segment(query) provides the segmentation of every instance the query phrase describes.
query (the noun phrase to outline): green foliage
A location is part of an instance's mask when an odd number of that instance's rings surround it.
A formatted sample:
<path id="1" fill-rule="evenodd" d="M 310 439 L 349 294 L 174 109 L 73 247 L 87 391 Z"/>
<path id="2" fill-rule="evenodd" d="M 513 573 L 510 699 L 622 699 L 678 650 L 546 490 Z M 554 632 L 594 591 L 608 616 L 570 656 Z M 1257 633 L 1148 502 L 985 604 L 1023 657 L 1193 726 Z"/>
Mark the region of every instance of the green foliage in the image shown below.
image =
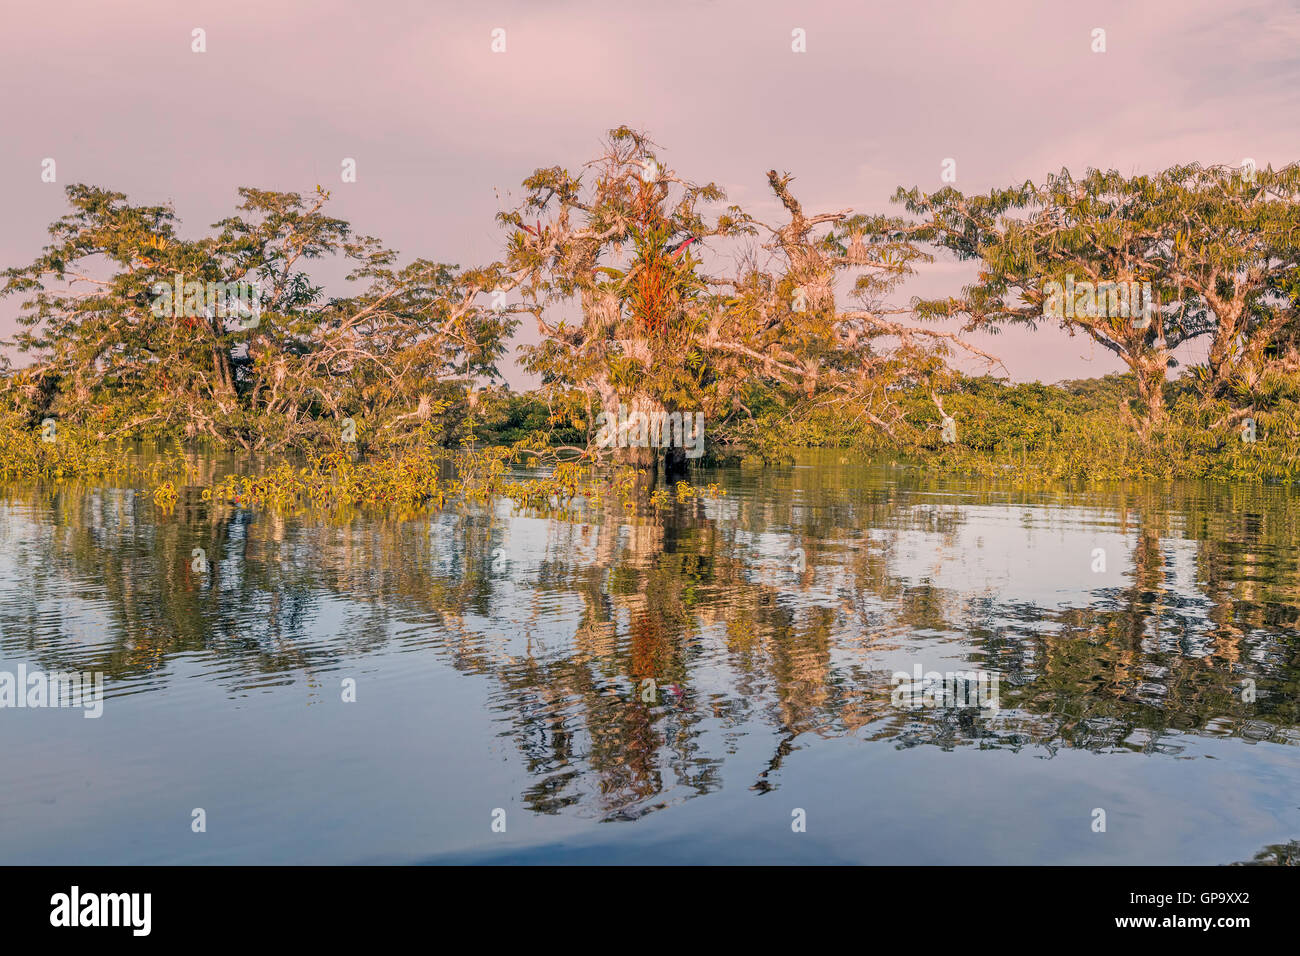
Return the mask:
<path id="1" fill-rule="evenodd" d="M 949 187 L 929 196 L 916 189 L 898 191 L 895 200 L 927 218 L 917 234 L 962 258 L 979 258 L 984 265 L 978 281 L 954 297 L 914 303 L 920 315 L 932 318 L 964 316 L 970 329 L 1004 323 L 1056 322 L 1071 334 L 1082 333 L 1123 360 L 1134 374 L 1144 426 L 1157 424 L 1163 415 L 1164 384 L 1174 348 L 1194 338 L 1209 337 L 1208 363 L 1194 378 L 1209 399 L 1231 392 L 1248 405 L 1252 385 L 1268 367 L 1298 368 L 1294 296 L 1300 252 L 1300 163 L 1280 169 L 1248 170 L 1191 164 L 1133 177 L 1090 169 L 1078 180 L 1065 169 L 1039 186 L 1031 182 L 968 197 Z M 1139 284 L 1150 290 L 1150 314 L 1138 321 L 1137 309 L 1113 299 L 1108 309 L 1093 295 L 1104 283 Z M 1075 283 L 1084 284 L 1076 303 Z"/>
<path id="2" fill-rule="evenodd" d="M 395 450 L 420 442 L 453 440 L 457 422 L 443 415 L 465 396 L 466 384 L 476 376 L 491 377 L 515 321 L 507 312 L 488 309 L 477 299 L 501 281 L 499 266 L 468 270 L 420 259 L 398 268 L 396 254 L 321 211 L 329 195 L 320 189 L 314 198 L 242 188 L 239 209 L 201 240 L 181 239 L 171 208 L 131 206 L 123 194 L 75 184 L 66 190 L 72 211 L 50 226 L 51 243 L 31 265 L 6 270 L 3 294 L 21 297 L 20 331 L 13 344 L 33 362 L 0 382 L 0 400 L 30 426 L 45 416 L 84 426 L 102 439 L 181 436 L 254 451 L 342 445 L 343 420 L 352 419 L 361 446 Z M 353 266 L 349 279 L 363 290 L 347 298 L 328 298 L 303 267 L 327 256 L 341 256 Z M 257 286 L 256 308 L 228 309 L 224 289 L 250 293 Z"/>
<path id="3" fill-rule="evenodd" d="M 540 396 L 531 393 L 525 394 L 486 389 L 476 398 L 475 417 L 478 424 L 474 432 L 478 440 L 485 445 L 512 445 L 532 437 L 543 437 L 546 445 L 587 446 L 587 433 L 591 426 L 587 419 L 585 408 L 571 402 L 552 408 Z"/>
<path id="4" fill-rule="evenodd" d="M 971 380 L 945 398 L 945 406 L 957 422 L 958 440 L 950 446 L 935 439 L 923 446 L 897 450 L 914 454 L 928 468 L 938 471 L 1038 480 L 1057 479 L 1097 480 L 1191 478 L 1293 482 L 1300 478 L 1300 394 L 1286 395 L 1270 412 L 1259 415 L 1255 442 L 1243 442 L 1241 420 L 1226 401 L 1207 407 L 1191 383 L 1170 385 L 1170 414 L 1157 428 L 1144 428 L 1127 413 L 1126 399 L 1134 387 L 1132 376 L 1111 375 L 1103 379 L 1046 386 L 1038 384 L 1004 385 L 989 379 Z M 921 394 L 913 394 L 909 400 L 918 423 L 936 416 Z"/>
<path id="5" fill-rule="evenodd" d="M 504 261 L 469 269 L 418 258 L 402 266 L 396 253 L 323 211 L 329 197 L 241 188 L 235 212 L 197 238 L 183 238 L 171 207 L 131 205 L 123 194 L 79 184 L 67 189 L 70 211 L 50 226 L 50 242 L 32 264 L 5 270 L 2 294 L 20 300 L 20 329 L 11 344 L 30 361 L 0 376 L 0 476 L 109 475 L 125 442 L 151 439 L 290 456 L 308 466 L 264 472 L 239 494 L 252 500 L 316 501 L 331 486 L 345 501 L 414 503 L 504 493 L 506 471 L 537 460 L 552 472 L 509 491 L 527 501 L 570 501 L 577 487 L 623 500 L 630 478 L 593 477 L 614 453 L 622 465 L 653 466 L 662 449 L 602 449 L 595 444 L 603 414 L 673 410 L 705 414 L 708 461 L 783 461 L 798 446 L 821 445 L 917 457 L 935 469 L 1083 478 L 1192 476 L 1294 480 L 1300 428 L 1300 165 L 1251 171 L 1186 164 L 1141 177 L 1088 169 L 974 195 L 901 189 L 895 198 L 922 221 L 842 210 L 806 213 L 787 173 L 767 172 L 784 220 L 767 225 L 733 204 L 714 183 L 694 183 L 662 165 L 647 135 L 621 126 L 610 131 L 603 154 L 577 171 L 544 166 L 525 179 L 522 201 L 497 217 L 506 232 Z M 1046 309 L 1068 334 L 1084 334 L 1128 363 L 1130 374 L 1055 386 L 1007 384 L 957 373 L 947 362 L 956 348 L 998 364 L 961 335 L 1011 322 L 1037 327 Z M 1053 312 L 1051 282 L 1150 283 L 1154 321 L 1147 325 L 1094 308 Z M 934 248 L 983 263 L 978 281 L 956 295 L 895 308 L 886 301 Z M 542 379 L 537 393 L 520 396 L 492 383 L 521 312 L 534 316 L 541 341 L 520 349 L 524 367 Z M 330 256 L 348 264 L 352 295 L 330 297 L 310 268 Z M 1208 341 L 1208 360 L 1171 383 L 1174 347 L 1199 337 Z M 252 288 L 261 289 L 255 316 L 225 310 L 219 288 Z M 57 420 L 61 440 L 52 446 L 36 437 L 43 419 Z M 913 322 L 955 317 L 966 323 L 956 333 Z M 955 444 L 941 438 L 947 416 L 959 431 Z M 1257 442 L 1238 440 L 1246 420 L 1255 424 Z"/>
<path id="6" fill-rule="evenodd" d="M 38 481 L 84 479 L 101 481 L 110 479 L 148 485 L 164 476 L 183 473 L 184 465 L 179 449 L 170 449 L 146 462 L 135 454 L 140 450 L 137 443 L 118 441 L 106 442 L 75 424 L 53 421 L 52 440 L 46 440 L 44 426 L 29 427 L 25 418 L 10 412 L 0 411 L 0 480 Z"/>

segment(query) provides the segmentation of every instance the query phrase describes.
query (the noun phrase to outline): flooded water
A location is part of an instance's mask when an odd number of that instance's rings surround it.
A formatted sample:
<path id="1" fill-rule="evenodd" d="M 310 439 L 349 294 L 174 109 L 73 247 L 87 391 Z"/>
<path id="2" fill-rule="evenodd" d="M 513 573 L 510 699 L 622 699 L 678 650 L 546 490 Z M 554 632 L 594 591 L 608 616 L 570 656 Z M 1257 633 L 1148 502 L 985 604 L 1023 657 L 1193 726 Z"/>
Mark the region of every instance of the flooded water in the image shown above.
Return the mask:
<path id="1" fill-rule="evenodd" d="M 806 455 L 796 467 L 698 473 L 726 492 L 630 518 L 614 510 L 585 522 L 496 511 L 332 518 L 213 508 L 186 494 L 171 515 L 130 489 L 0 489 L 0 674 L 102 673 L 102 715 L 79 707 L 0 706 L 0 862 L 44 864 L 482 862 L 1223 863 L 1296 859 L 1300 827 L 1300 496 L 1285 488 L 1166 483 L 1024 490 L 990 481 L 929 479 L 902 467 L 847 460 L 839 452 Z M 920 693 L 948 672 L 979 672 L 987 693 L 976 703 Z"/>

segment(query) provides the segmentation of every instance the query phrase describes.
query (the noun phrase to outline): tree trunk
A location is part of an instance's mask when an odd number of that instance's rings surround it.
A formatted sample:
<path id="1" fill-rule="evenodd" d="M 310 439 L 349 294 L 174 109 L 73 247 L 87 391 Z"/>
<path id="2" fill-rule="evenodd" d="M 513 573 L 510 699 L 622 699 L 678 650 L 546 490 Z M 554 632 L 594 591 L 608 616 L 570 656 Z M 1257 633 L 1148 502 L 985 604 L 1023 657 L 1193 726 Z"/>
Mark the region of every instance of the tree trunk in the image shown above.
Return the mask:
<path id="1" fill-rule="evenodd" d="M 626 424 L 626 447 L 619 447 L 619 461 L 640 469 L 657 471 L 661 450 L 653 439 L 651 428 L 655 413 L 663 413 L 663 406 L 651 397 L 643 394 L 636 394 L 625 407 L 626 420 L 620 424 Z"/>
<path id="2" fill-rule="evenodd" d="M 606 446 L 616 462 L 649 472 L 652 480 L 657 478 L 662 464 L 665 477 L 673 480 L 688 473 L 685 448 L 669 440 L 671 436 L 663 418 L 668 410 L 659 400 L 644 393 L 635 394 L 629 399 L 622 398 L 611 384 L 601 376 L 593 383 L 599 395 L 606 428 L 611 428 L 614 441 Z"/>
<path id="3" fill-rule="evenodd" d="M 1165 414 L 1163 390 L 1166 377 L 1167 360 L 1163 352 L 1153 356 L 1138 357 L 1132 365 L 1136 380 L 1139 401 L 1144 418 L 1142 423 L 1148 428 L 1162 421 Z"/>
<path id="4" fill-rule="evenodd" d="M 1207 357 L 1207 363 L 1210 373 L 1210 395 L 1218 395 L 1223 391 L 1236 366 L 1232 354 L 1233 345 L 1242 332 L 1244 304 L 1240 305 L 1234 300 L 1229 301 L 1211 297 L 1209 304 L 1217 319 L 1218 323 Z"/>

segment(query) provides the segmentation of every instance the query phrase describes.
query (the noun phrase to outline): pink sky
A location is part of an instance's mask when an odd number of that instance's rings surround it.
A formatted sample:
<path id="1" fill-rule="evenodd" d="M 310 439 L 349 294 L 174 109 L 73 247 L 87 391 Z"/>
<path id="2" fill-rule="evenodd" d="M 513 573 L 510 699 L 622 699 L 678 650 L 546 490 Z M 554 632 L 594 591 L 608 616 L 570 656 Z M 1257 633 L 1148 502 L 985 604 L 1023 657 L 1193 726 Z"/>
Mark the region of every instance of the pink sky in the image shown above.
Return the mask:
<path id="1" fill-rule="evenodd" d="M 805 208 L 885 211 L 898 184 L 937 190 L 942 160 L 957 159 L 958 188 L 970 192 L 1093 165 L 1138 174 L 1178 162 L 1283 164 L 1300 159 L 1300 7 L 1292 0 L 1121 0 L 1117 2 L 802 2 L 666 0 L 634 7 L 606 2 L 480 2 L 236 0 L 115 4 L 79 0 L 10 8 L 0 39 L 0 75 L 9 113 L 0 153 L 4 203 L 0 264 L 26 264 L 46 241 L 46 226 L 65 211 L 62 186 L 79 181 L 122 191 L 141 204 L 170 201 L 193 233 L 231 213 L 238 185 L 309 192 L 318 182 L 334 192 L 331 211 L 404 253 L 468 265 L 499 257 L 502 237 L 492 219 L 507 195 L 537 165 L 577 166 L 595 154 L 605 129 L 624 123 L 650 131 L 668 165 L 689 179 L 715 181 L 760 218 L 778 219 L 764 176 L 769 167 L 791 172 Z M 1047 329 L 976 340 L 1003 357 L 1013 378 L 1048 381 L 1103 374 L 1120 366 L 1085 340 Z M 926 268 L 909 292 L 932 293 L 958 288 L 971 267 L 941 262 Z M 12 333 L 16 301 L 0 301 L 0 336 Z M 339 182 L 343 157 L 357 159 L 357 183 Z M 58 185 L 39 180 L 44 157 L 57 160 Z M 491 53 L 491 30 L 506 29 L 507 53 Z M 191 30 L 206 30 L 207 53 L 191 53 Z M 791 30 L 806 30 L 807 53 L 791 52 Z M 1092 30 L 1105 29 L 1107 52 L 1092 53 Z"/>

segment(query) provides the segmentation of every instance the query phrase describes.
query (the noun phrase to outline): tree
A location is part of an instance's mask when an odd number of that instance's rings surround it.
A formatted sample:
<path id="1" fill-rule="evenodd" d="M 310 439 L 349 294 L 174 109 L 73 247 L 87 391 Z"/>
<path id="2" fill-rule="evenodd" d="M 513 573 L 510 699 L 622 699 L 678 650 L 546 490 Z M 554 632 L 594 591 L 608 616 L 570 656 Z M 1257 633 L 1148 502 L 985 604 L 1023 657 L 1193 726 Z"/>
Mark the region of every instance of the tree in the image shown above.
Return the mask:
<path id="1" fill-rule="evenodd" d="M 694 246 L 709 236 L 736 235 L 748 227 L 737 210 L 706 222 L 698 206 L 724 198 L 716 185 L 687 183 L 656 163 L 650 139 L 624 126 L 611 131 L 604 153 L 576 175 L 560 167 L 539 169 L 523 183 L 528 196 L 517 208 L 499 214 L 500 222 L 512 229 L 506 263 L 528 310 L 535 316 L 543 342 L 523 349 L 525 368 L 541 376 L 547 391 L 576 391 L 584 398 L 590 422 L 599 411 L 616 424 L 635 415 L 659 419 L 669 412 L 703 412 L 710 420 L 736 384 L 716 379 L 697 348 L 711 299 Z M 615 450 L 624 462 L 645 467 L 658 465 L 659 452 L 654 446 L 631 446 Z"/>
<path id="2" fill-rule="evenodd" d="M 194 241 L 181 238 L 170 206 L 132 206 L 123 194 L 76 184 L 66 189 L 73 210 L 50 226 L 52 242 L 31 265 L 5 271 L 4 295 L 24 295 L 17 348 L 34 356 L 32 365 L 6 378 L 3 389 L 12 405 L 34 421 L 48 415 L 89 426 L 101 437 L 178 433 L 253 450 L 339 443 L 348 417 L 358 442 L 388 446 L 445 437 L 455 418 L 437 428 L 437 412 L 463 402 L 474 376 L 491 376 L 515 320 L 506 312 L 484 307 L 480 297 L 500 280 L 499 266 L 459 272 L 455 267 L 419 259 L 399 269 L 395 254 L 370 237 L 356 237 L 347 223 L 321 212 L 329 195 L 319 188 L 314 197 L 241 188 L 237 214 L 215 225 L 216 233 Z M 328 298 L 303 267 L 314 260 L 338 254 L 355 264 L 349 279 L 367 285 L 352 297 Z"/>
<path id="3" fill-rule="evenodd" d="M 917 304 L 920 312 L 931 317 L 965 316 L 967 329 L 986 328 L 1005 321 L 1035 325 L 1044 318 L 1054 319 L 1072 335 L 1081 332 L 1122 359 L 1134 373 L 1145 425 L 1157 424 L 1164 416 L 1163 388 L 1175 348 L 1200 335 L 1213 338 L 1206 367 L 1198 374 L 1209 397 L 1221 393 L 1235 372 L 1258 363 L 1287 323 L 1276 308 L 1278 280 L 1294 270 L 1296 261 L 1296 202 L 1300 168 L 1245 170 L 1191 164 L 1135 178 L 1091 169 L 1078 181 L 1065 169 L 1039 186 L 1032 183 L 968 197 L 950 187 L 932 195 L 900 189 L 895 199 L 927 219 L 924 237 L 964 258 L 980 258 L 984 266 L 977 282 L 954 298 Z M 1133 305 L 1132 282 L 1142 291 L 1141 307 Z"/>
<path id="4" fill-rule="evenodd" d="M 712 213 L 707 208 L 726 199 L 714 184 L 697 185 L 660 166 L 649 137 L 622 126 L 610 132 L 604 153 L 577 175 L 557 166 L 538 170 L 525 181 L 526 199 L 498 217 L 511 231 L 506 266 L 538 324 L 543 342 L 525 350 L 526 363 L 550 391 L 581 396 L 589 408 L 613 419 L 624 408 L 652 419 L 667 412 L 698 410 L 707 417 L 714 438 L 746 430 L 736 422 L 743 413 L 758 428 L 745 398 L 776 391 L 787 404 L 834 401 L 888 431 L 901 419 L 888 394 L 890 384 L 922 367 L 929 376 L 941 372 L 940 357 L 952 343 L 978 353 L 952 333 L 910 327 L 894 320 L 880 302 L 924 255 L 908 241 L 908 227 L 902 220 L 853 215 L 850 210 L 807 216 L 788 188 L 792 177 L 769 173 L 769 182 L 790 217 L 789 223 L 769 227 L 734 205 Z M 836 306 L 835 275 L 846 268 L 861 271 L 853 290 L 860 306 L 843 310 Z M 660 453 L 649 447 L 618 449 L 623 461 L 656 468 Z M 771 236 L 768 244 L 754 244 L 762 229 Z M 881 339 L 893 339 L 893 348 L 872 348 Z M 724 266 L 729 252 L 736 267 Z"/>
<path id="5" fill-rule="evenodd" d="M 784 390 L 793 416 L 803 417 L 819 406 L 834 406 L 899 440 L 909 428 L 895 399 L 899 389 L 910 384 L 925 384 L 942 414 L 942 403 L 935 392 L 954 378 L 945 361 L 954 346 L 995 365 L 998 360 L 953 333 L 918 326 L 897 317 L 912 315 L 910 307 L 891 306 L 887 299 L 913 272 L 913 263 L 932 260 L 912 240 L 917 227 L 899 218 L 856 214 L 850 209 L 807 215 L 790 188 L 792 175 L 768 171 L 768 182 L 790 219 L 781 225 L 758 223 L 769 235 L 770 262 L 760 265 L 752 255 L 739 280 L 730 280 L 736 294 L 729 307 L 721 349 L 746 356 L 760 363 L 762 387 Z M 841 307 L 837 291 L 839 273 L 854 273 L 850 306 Z"/>

